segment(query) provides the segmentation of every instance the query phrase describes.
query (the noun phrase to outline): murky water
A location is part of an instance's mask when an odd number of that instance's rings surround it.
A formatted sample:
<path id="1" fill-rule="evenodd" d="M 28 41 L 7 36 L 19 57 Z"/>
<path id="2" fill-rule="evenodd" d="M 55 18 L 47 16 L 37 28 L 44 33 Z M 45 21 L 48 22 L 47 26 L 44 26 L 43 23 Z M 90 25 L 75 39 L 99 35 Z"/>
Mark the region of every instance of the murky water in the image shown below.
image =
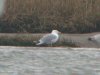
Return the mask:
<path id="1" fill-rule="evenodd" d="M 100 49 L 92 48 L 60 48 L 48 48 L 40 47 L 42 48 L 30 47 L 9 47 L 1 46 L 0 49 L 0 75 L 100 75 Z"/>

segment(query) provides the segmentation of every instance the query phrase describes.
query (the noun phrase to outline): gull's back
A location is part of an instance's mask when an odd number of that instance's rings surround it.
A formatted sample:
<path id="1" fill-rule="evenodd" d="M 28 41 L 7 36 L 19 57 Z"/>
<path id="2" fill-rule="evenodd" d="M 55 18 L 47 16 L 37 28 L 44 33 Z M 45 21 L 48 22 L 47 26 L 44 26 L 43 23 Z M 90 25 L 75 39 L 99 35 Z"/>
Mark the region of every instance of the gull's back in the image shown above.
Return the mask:
<path id="1" fill-rule="evenodd" d="M 55 43 L 58 39 L 59 38 L 55 35 L 53 34 L 49 34 L 44 36 L 39 40 L 42 42 L 46 44 L 48 44 Z"/>

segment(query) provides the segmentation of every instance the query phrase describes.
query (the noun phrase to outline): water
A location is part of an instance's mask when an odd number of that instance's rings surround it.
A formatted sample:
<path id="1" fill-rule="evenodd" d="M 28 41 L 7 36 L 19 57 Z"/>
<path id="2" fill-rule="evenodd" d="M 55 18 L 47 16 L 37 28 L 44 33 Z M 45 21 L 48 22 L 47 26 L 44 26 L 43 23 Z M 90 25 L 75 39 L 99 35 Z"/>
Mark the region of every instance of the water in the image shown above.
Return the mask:
<path id="1" fill-rule="evenodd" d="M 13 47 L 1 46 L 0 49 L 0 75 L 100 75 L 100 51 L 99 51 L 100 49 L 92 48 L 59 48 L 57 47 L 53 48 L 47 47 L 49 48 L 42 47 L 38 48 L 34 47 Z"/>

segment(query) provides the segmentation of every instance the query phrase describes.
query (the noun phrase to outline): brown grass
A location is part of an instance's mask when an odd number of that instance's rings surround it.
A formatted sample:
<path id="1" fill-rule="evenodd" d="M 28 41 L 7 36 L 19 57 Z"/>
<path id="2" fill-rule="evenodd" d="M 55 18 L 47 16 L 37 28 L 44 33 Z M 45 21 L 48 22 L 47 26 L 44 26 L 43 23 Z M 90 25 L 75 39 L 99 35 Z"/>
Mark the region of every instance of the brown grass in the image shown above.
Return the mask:
<path id="1" fill-rule="evenodd" d="M 100 31 L 100 0 L 7 0 L 6 3 L 6 10 L 4 15 L 3 20 L 2 26 L 6 26 L 3 28 L 7 27 L 6 24 L 8 25 L 9 29 L 5 29 L 5 31 L 1 29 L 1 33 L 2 31 L 7 32 L 47 32 L 52 30 L 53 29 L 57 29 L 62 31 L 63 32 L 77 33 L 84 32 Z M 7 22 L 5 25 L 4 22 Z"/>
<path id="2" fill-rule="evenodd" d="M 11 34 L 6 33 L 8 34 L 4 33 L 1 33 L 0 36 L 0 45 L 3 46 L 33 46 L 37 47 L 35 46 L 40 47 L 38 46 L 37 46 L 35 42 L 33 41 L 37 41 L 42 37 L 44 37 L 42 36 L 46 34 L 19 34 L 13 33 L 15 34 L 9 33 Z M 79 47 L 76 42 L 75 42 L 70 39 L 64 38 L 60 38 L 58 42 L 54 44 L 53 43 L 53 47 L 59 47 L 57 46 L 64 47 Z M 48 45 L 48 47 L 52 45 L 42 44 L 44 45 L 40 45 L 41 47 L 45 47 L 43 46 L 47 47 Z"/>

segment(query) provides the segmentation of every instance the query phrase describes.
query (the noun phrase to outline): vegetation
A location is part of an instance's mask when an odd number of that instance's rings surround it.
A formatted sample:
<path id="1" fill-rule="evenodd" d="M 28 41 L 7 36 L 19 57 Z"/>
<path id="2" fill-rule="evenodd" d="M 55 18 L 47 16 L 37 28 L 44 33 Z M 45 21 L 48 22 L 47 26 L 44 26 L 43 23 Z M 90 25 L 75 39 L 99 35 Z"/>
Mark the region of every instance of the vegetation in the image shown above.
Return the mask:
<path id="1" fill-rule="evenodd" d="M 1 19 L 0 20 L 0 32 L 13 33 L 18 32 L 16 33 L 23 32 L 38 33 L 42 33 L 51 31 L 53 29 L 57 29 L 61 31 L 61 32 L 70 33 L 83 33 L 96 31 L 100 31 L 100 0 L 6 0 L 5 12 Z"/>
<path id="2" fill-rule="evenodd" d="M 38 39 L 44 35 L 38 34 L 33 34 L 35 35 L 29 34 L 0 34 L 0 45 L 7 46 L 36 46 L 36 43 L 32 41 L 40 40 Z M 64 47 L 64 46 L 67 47 L 65 46 L 70 47 L 79 47 L 76 42 L 75 42 L 70 39 L 62 38 L 58 40 L 61 40 L 51 46 L 56 47 L 61 46 Z M 43 47 L 48 46 L 49 47 L 52 45 L 48 45 L 44 44 L 46 45 L 40 45 Z"/>

